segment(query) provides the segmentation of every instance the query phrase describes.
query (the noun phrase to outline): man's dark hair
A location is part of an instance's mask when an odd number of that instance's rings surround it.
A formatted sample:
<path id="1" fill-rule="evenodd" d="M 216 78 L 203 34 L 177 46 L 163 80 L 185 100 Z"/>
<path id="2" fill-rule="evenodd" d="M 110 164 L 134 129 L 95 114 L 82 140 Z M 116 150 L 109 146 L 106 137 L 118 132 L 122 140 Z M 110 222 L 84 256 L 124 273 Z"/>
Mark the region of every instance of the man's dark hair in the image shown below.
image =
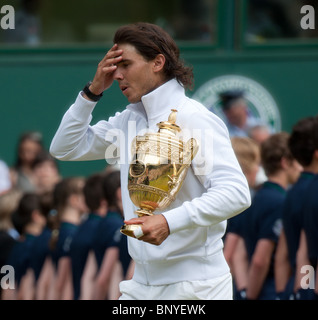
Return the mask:
<path id="1" fill-rule="evenodd" d="M 87 178 L 83 189 L 85 200 L 87 207 L 91 210 L 89 211 L 94 212 L 100 207 L 101 203 L 101 202 L 104 198 L 103 189 L 103 182 L 104 178 L 103 174 L 98 173 L 92 175 Z"/>
<path id="2" fill-rule="evenodd" d="M 277 173 L 282 168 L 281 163 L 282 157 L 290 161 L 295 160 L 291 153 L 288 144 L 289 134 L 286 132 L 278 132 L 280 133 L 273 134 L 261 144 L 261 160 L 265 173 L 269 176 Z"/>
<path id="3" fill-rule="evenodd" d="M 232 105 L 237 101 L 244 98 L 244 91 L 242 90 L 228 90 L 230 91 L 221 92 L 219 95 L 221 103 L 221 106 L 224 111 L 231 109 Z"/>
<path id="4" fill-rule="evenodd" d="M 311 164 L 315 150 L 318 150 L 318 121 L 316 117 L 307 117 L 299 120 L 293 127 L 288 143 L 289 143 L 289 147 L 293 155 L 302 166 L 307 166 Z"/>
<path id="5" fill-rule="evenodd" d="M 120 188 L 121 187 L 120 174 L 120 170 L 116 170 L 109 173 L 104 176 L 103 183 L 103 193 L 106 200 L 109 208 L 114 208 L 118 209 L 118 199 L 116 194 L 119 187 Z"/>
<path id="6" fill-rule="evenodd" d="M 37 210 L 42 214 L 41 210 L 40 201 L 40 196 L 35 193 L 29 192 L 22 195 L 17 208 L 13 213 L 12 216 L 12 222 L 15 228 L 20 234 L 24 234 L 25 230 L 25 228 L 28 224 L 32 222 L 32 213 L 36 210 Z"/>
<path id="7" fill-rule="evenodd" d="M 167 32 L 157 25 L 143 22 L 138 22 L 140 23 L 131 24 L 120 27 L 116 32 L 114 36 L 113 42 L 117 44 L 132 44 L 140 54 L 148 61 L 152 60 L 159 54 L 164 55 L 166 60 L 164 67 L 164 70 L 167 80 L 173 79 L 174 78 L 187 89 L 192 89 L 193 83 L 193 73 L 191 67 L 185 66 L 184 62 L 180 58 L 180 52 L 175 42 Z"/>

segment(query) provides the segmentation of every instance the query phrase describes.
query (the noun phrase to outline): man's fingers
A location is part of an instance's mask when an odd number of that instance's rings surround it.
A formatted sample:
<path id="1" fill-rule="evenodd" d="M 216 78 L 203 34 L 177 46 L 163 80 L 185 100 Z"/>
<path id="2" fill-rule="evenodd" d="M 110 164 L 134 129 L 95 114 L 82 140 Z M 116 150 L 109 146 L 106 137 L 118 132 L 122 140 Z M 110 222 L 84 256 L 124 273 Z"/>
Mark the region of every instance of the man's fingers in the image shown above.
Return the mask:
<path id="1" fill-rule="evenodd" d="M 99 64 L 99 68 L 104 72 L 102 73 L 110 73 L 115 71 L 117 67 L 117 64 L 122 60 L 122 56 L 118 56 L 120 57 L 111 58 L 104 61 Z"/>
<path id="2" fill-rule="evenodd" d="M 118 63 L 122 60 L 122 56 L 116 56 L 118 57 L 111 58 L 107 61 L 112 65 L 114 65 Z"/>
<path id="3" fill-rule="evenodd" d="M 117 67 L 116 65 L 110 65 L 112 66 L 104 67 L 103 66 L 102 71 L 107 74 L 107 73 L 111 73 L 115 71 Z"/>
<path id="4" fill-rule="evenodd" d="M 119 50 L 113 50 L 111 49 L 105 56 L 101 61 L 99 64 L 101 66 L 106 66 L 108 63 L 108 65 L 118 63 L 122 58 L 121 54 L 123 53 L 123 50 L 117 49 Z"/>
<path id="5" fill-rule="evenodd" d="M 133 218 L 129 220 L 125 220 L 124 223 L 127 224 L 141 224 L 145 222 L 146 221 L 142 218 Z"/>
<path id="6" fill-rule="evenodd" d="M 107 56 L 106 59 L 102 60 L 103 65 L 104 64 L 109 63 L 113 64 L 116 63 L 122 59 L 121 53 L 122 55 L 122 49 L 121 52 L 119 52 L 115 54 Z"/>

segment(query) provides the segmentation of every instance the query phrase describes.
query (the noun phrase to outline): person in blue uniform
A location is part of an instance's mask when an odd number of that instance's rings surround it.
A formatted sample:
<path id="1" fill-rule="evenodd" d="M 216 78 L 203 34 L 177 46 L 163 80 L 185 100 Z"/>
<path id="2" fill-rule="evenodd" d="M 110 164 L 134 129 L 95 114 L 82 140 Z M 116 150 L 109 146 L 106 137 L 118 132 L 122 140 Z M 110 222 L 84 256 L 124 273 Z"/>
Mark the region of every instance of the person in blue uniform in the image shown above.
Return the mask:
<path id="1" fill-rule="evenodd" d="M 92 277 L 89 282 L 83 281 L 86 285 L 81 288 L 82 279 L 89 255 L 89 254 L 93 249 L 93 241 L 98 227 L 102 218 L 106 215 L 108 206 L 103 193 L 103 187 L 104 173 L 97 173 L 90 176 L 87 179 L 83 190 L 86 204 L 89 210 L 89 213 L 87 217 L 79 226 L 73 237 L 73 238 L 70 250 L 70 254 L 72 262 L 72 271 L 74 294 L 74 300 L 83 299 L 90 299 L 91 297 L 90 282 L 92 285 L 94 280 Z"/>
<path id="2" fill-rule="evenodd" d="M 48 254 L 50 253 L 49 248 L 49 241 L 51 237 L 51 231 L 49 228 L 45 227 L 42 233 L 34 239 L 32 247 L 32 249 L 30 257 L 30 266 L 34 272 L 35 280 L 36 281 L 38 280 L 45 260 Z"/>
<path id="3" fill-rule="evenodd" d="M 78 177 L 69 177 L 63 179 L 56 185 L 53 194 L 53 202 L 57 211 L 50 241 L 50 246 L 53 264 L 55 268 L 53 296 L 52 296 L 54 300 L 72 300 L 74 296 L 73 293 L 72 274 L 70 252 L 70 248 L 73 237 L 81 221 L 83 215 L 87 210 L 83 194 L 84 178 Z"/>
<path id="4" fill-rule="evenodd" d="M 244 218 L 242 222 L 242 234 L 246 247 L 249 264 L 247 275 L 246 299 L 272 300 L 276 298 L 276 293 L 274 279 L 274 256 L 277 243 L 281 229 L 282 210 L 286 194 L 286 190 L 290 184 L 295 183 L 298 178 L 302 168 L 299 164 L 293 157 L 288 147 L 288 141 L 289 135 L 285 132 L 271 135 L 261 146 L 261 161 L 268 179 L 256 193 L 253 199 L 251 207 L 246 210 L 243 214 Z"/>
<path id="5" fill-rule="evenodd" d="M 296 299 L 299 300 L 316 300 L 318 297 L 317 263 L 318 253 L 317 237 L 318 223 L 317 214 L 318 204 L 317 197 L 318 177 L 317 173 L 308 186 L 304 199 L 304 204 L 302 213 L 303 217 L 303 227 L 301 231 L 299 248 L 297 252 L 296 269 L 296 277 L 295 281 Z M 318 150 L 317 146 L 318 136 L 318 130 L 316 129 L 313 133 L 313 138 L 315 149 L 313 156 L 313 163 L 317 167 L 318 157 Z M 312 273 L 316 272 L 316 275 L 312 274 L 306 274 L 308 269 Z M 305 268 L 305 273 L 303 269 L 303 268 Z"/>
<path id="6" fill-rule="evenodd" d="M 109 175 L 104 181 L 103 187 L 104 193 L 105 198 L 108 199 L 109 206 L 110 216 L 114 215 L 116 218 L 116 220 L 123 222 L 124 218 L 123 211 L 123 207 L 121 193 L 120 171 L 115 170 L 109 174 Z M 125 278 L 129 276 L 127 273 L 131 263 L 131 258 L 128 252 L 128 246 L 127 237 L 120 234 L 120 245 L 119 260 L 122 267 L 123 277 Z"/>
<path id="7" fill-rule="evenodd" d="M 233 278 L 233 296 L 235 300 L 240 299 L 240 294 L 246 287 L 247 280 L 245 276 L 247 267 L 243 238 L 240 236 L 239 229 L 241 224 L 240 221 L 244 215 L 241 214 L 228 219 L 226 232 L 224 236 L 224 255 L 230 267 Z M 248 137 L 235 137 L 237 136 L 231 138 L 231 142 L 235 153 L 243 172 L 246 177 L 250 190 L 252 200 L 254 194 L 257 189 L 256 177 L 260 168 L 260 147 L 255 141 Z"/>
<path id="8" fill-rule="evenodd" d="M 7 231 L 1 230 L 0 231 L 0 270 L 5 270 L 6 263 L 12 249 L 15 245 L 17 241 L 17 240 L 10 236 Z M 0 274 L 0 283 L 2 283 L 2 281 L 5 281 L 4 277 L 6 274 L 2 271 Z M 1 284 L 0 287 L 0 300 L 2 300 L 2 291 L 9 288 L 4 288 Z M 8 282 L 8 287 L 9 287 L 9 283 Z"/>
<path id="9" fill-rule="evenodd" d="M 314 117 L 307 117 L 298 121 L 293 127 L 289 140 L 289 148 L 295 159 L 302 165 L 304 169 L 296 183 L 288 191 L 284 205 L 282 218 L 283 228 L 280 236 L 275 258 L 275 269 L 276 287 L 278 299 L 295 299 L 295 295 L 294 284 L 296 268 L 296 255 L 299 248 L 300 234 L 303 227 L 303 221 L 304 217 L 303 210 L 305 195 L 307 194 L 308 186 L 318 172 L 318 157 L 317 159 L 318 141 L 317 137 L 318 129 L 318 120 Z"/>
<path id="10" fill-rule="evenodd" d="M 51 236 L 51 229 L 49 223 L 49 214 L 52 208 L 52 192 L 47 191 L 42 194 L 39 194 L 39 198 L 41 211 L 46 219 L 45 226 L 40 234 L 36 236 L 33 242 L 30 258 L 30 266 L 34 272 L 35 280 L 36 282 L 39 277 L 46 257 L 49 253 L 49 240 Z"/>
<path id="11" fill-rule="evenodd" d="M 11 189 L 1 194 L 0 192 L 0 270 L 3 270 L 0 273 L 0 284 L 2 280 L 6 285 L 0 285 L 0 301 L 2 298 L 2 290 L 6 289 L 9 285 L 9 283 L 5 278 L 7 275 L 2 268 L 7 268 L 5 266 L 11 250 L 15 244 L 19 235 L 12 225 L 12 214 L 16 209 L 18 205 L 20 199 L 23 194 L 22 192 L 16 189 Z M 1 175 L 1 169 L 0 172 Z"/>
<path id="12" fill-rule="evenodd" d="M 123 224 L 123 215 L 121 193 L 120 172 L 116 170 L 107 175 L 103 182 L 103 188 L 104 196 L 108 204 L 108 208 L 107 215 L 103 218 L 96 231 L 94 242 L 94 247 L 98 268 L 98 272 L 96 282 L 95 294 L 94 299 L 114 299 L 119 293 L 119 282 L 125 278 L 131 259 L 128 253 L 127 244 L 127 237 L 120 233 L 120 229 Z M 110 283 L 116 267 L 117 262 L 119 262 L 122 270 L 122 274 L 117 283 L 112 287 Z M 117 291 L 117 293 L 112 291 Z"/>
<path id="13" fill-rule="evenodd" d="M 34 193 L 25 193 L 20 200 L 17 209 L 12 215 L 12 219 L 14 226 L 19 233 L 20 237 L 12 249 L 9 256 L 6 264 L 7 264 L 13 267 L 14 271 L 16 286 L 13 292 L 7 291 L 4 299 L 8 299 L 10 294 L 12 300 L 13 299 L 26 300 L 33 299 L 35 293 L 33 277 L 28 271 L 30 267 L 30 259 L 33 243 L 35 239 L 42 231 L 46 223 L 46 219 L 41 210 L 40 201 L 40 197 Z"/>
<path id="14" fill-rule="evenodd" d="M 301 231 L 299 248 L 297 252 L 296 268 L 295 289 L 296 293 L 295 296 L 296 300 L 318 300 L 318 296 L 317 279 L 315 280 L 317 276 L 318 246 L 318 221 L 317 217 L 318 203 L 317 193 L 318 183 L 318 177 L 317 174 L 311 182 L 306 191 L 304 202 L 303 212 L 304 218 L 303 223 L 303 227 Z"/>

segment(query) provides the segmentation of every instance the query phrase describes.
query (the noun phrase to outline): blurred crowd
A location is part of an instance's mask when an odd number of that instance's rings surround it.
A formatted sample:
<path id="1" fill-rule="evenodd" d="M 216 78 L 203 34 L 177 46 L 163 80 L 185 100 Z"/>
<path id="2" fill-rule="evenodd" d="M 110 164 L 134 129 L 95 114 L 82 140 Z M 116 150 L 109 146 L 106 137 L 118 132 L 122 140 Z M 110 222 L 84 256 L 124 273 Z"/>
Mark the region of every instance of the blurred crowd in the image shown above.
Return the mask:
<path id="1" fill-rule="evenodd" d="M 116 167 L 107 166 L 104 171 L 95 173 L 87 177 L 76 176 L 62 177 L 56 161 L 43 146 L 41 134 L 37 132 L 27 132 L 22 134 L 18 143 L 16 164 L 11 168 L 1 160 L 0 187 L 0 256 L 1 299 L 20 300 L 41 299 L 39 300 L 117 299 L 119 295 L 119 282 L 132 276 L 134 266 L 128 253 L 126 237 L 119 232 L 123 222 L 123 216 L 121 198 L 120 173 Z"/>
<path id="2" fill-rule="evenodd" d="M 228 220 L 227 228 L 224 238 L 224 253 L 230 267 L 233 278 L 234 299 L 241 300 L 249 299 L 270 300 L 316 300 L 318 296 L 318 279 L 317 275 L 318 247 L 318 203 L 317 199 L 318 181 L 318 116 L 310 116 L 300 119 L 294 124 L 290 133 L 284 132 L 276 132 L 256 119 L 248 111 L 247 103 L 242 92 L 234 91 L 221 95 L 224 111 L 226 117 L 225 121 L 228 127 L 234 151 L 249 184 L 252 202 L 250 207 L 240 214 Z"/>
<path id="3" fill-rule="evenodd" d="M 80 300 L 115 299 L 119 297 L 119 282 L 132 277 L 134 266 L 127 249 L 127 237 L 119 233 L 123 222 L 119 169 L 108 165 L 104 171 L 95 173 L 87 177 L 61 177 L 56 161 L 42 145 L 41 136 L 38 132 L 29 132 L 22 135 L 18 144 L 16 164 L 9 168 L 5 162 L 0 161 L 0 255 L 1 299 Z M 247 112 L 242 100 L 232 97 L 232 103 L 226 105 L 227 124 L 234 151 L 249 184 L 252 198 L 252 205 L 242 213 L 228 220 L 227 230 L 224 236 L 224 252 L 233 276 L 234 299 L 287 300 L 315 300 L 318 295 L 317 259 L 318 255 L 318 203 L 316 194 L 318 189 L 318 118 L 311 116 L 301 119 L 295 124 L 290 132 L 273 132 L 262 124 L 250 121 L 254 125 L 247 127 Z"/>

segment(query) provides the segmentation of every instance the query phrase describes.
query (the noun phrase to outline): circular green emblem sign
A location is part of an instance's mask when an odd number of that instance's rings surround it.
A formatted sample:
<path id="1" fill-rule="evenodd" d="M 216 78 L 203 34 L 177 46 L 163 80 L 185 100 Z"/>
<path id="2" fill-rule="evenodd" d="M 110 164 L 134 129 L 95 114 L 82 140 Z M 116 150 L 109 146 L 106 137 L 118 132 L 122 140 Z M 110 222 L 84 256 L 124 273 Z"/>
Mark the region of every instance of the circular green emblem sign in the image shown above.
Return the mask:
<path id="1" fill-rule="evenodd" d="M 224 120 L 225 116 L 221 107 L 220 93 L 232 90 L 240 90 L 244 92 L 244 97 L 247 103 L 249 111 L 254 117 L 260 119 L 263 123 L 268 125 L 272 130 L 274 132 L 279 132 L 281 129 L 281 119 L 278 107 L 272 96 L 270 94 L 265 88 L 255 81 L 246 77 L 238 75 L 226 75 L 217 77 L 210 80 L 197 89 L 192 97 L 194 99 L 200 102 L 217 115 Z"/>

